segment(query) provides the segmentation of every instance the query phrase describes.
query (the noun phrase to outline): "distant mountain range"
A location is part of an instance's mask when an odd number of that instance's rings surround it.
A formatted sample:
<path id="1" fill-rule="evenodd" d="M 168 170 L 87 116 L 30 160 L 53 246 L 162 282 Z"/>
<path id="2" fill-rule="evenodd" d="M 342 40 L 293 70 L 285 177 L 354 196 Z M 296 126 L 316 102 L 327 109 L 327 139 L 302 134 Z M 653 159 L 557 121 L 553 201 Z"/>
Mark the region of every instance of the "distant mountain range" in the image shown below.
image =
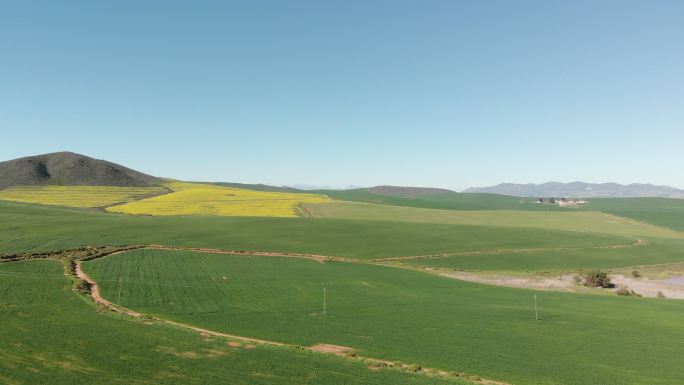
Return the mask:
<path id="1" fill-rule="evenodd" d="M 552 182 L 540 184 L 521 184 L 505 183 L 489 187 L 470 188 L 462 192 L 465 193 L 487 193 L 507 195 L 521 197 L 537 197 L 541 198 L 556 197 L 581 197 L 585 198 L 598 197 L 663 197 L 684 198 L 684 190 L 682 190 L 667 186 L 660 186 L 649 184 L 634 184 L 624 185 L 616 183 L 602 183 L 598 184 L 579 182 L 566 183 Z"/>
<path id="2" fill-rule="evenodd" d="M 0 162 L 0 189 L 16 185 L 74 185 L 144 187 L 155 185 L 164 180 L 125 167 L 111 162 L 96 159 L 70 152 L 57 152 L 48 154 L 26 157 Z"/>

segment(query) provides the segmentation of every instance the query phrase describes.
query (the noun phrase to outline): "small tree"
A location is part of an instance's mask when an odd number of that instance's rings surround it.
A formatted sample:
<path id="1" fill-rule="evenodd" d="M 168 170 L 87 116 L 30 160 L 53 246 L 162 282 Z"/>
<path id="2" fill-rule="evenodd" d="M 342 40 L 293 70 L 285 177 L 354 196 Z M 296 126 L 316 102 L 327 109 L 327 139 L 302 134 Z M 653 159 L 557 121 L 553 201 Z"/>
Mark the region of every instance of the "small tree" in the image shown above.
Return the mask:
<path id="1" fill-rule="evenodd" d="M 599 270 L 595 270 L 586 274 L 584 280 L 584 286 L 595 287 L 610 288 L 615 286 L 611 282 L 610 278 L 607 273 Z"/>

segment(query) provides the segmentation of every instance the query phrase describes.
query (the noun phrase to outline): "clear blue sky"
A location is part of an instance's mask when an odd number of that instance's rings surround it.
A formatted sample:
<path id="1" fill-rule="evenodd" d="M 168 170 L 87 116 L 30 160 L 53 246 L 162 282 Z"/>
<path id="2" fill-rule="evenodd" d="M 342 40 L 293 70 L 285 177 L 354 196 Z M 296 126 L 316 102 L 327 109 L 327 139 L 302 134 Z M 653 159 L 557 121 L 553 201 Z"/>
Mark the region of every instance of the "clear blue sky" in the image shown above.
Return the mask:
<path id="1" fill-rule="evenodd" d="M 341 186 L 391 184 L 462 188 L 506 182 L 583 181 L 649 182 L 684 187 L 684 0 L 548 1 L 400 1 L 396 0 L 330 1 L 56 1 L 4 0 L 0 4 L 0 160 L 64 149 L 113 161 L 156 175 L 183 179 Z"/>

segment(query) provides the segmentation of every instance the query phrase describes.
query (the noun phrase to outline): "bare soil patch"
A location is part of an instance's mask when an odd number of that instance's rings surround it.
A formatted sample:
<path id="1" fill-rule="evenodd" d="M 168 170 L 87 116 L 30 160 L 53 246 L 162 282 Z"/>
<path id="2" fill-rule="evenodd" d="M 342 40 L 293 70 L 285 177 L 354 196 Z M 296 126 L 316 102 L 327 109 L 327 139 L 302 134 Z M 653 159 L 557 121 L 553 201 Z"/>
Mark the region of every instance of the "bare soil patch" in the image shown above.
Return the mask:
<path id="1" fill-rule="evenodd" d="M 328 344 L 319 344 L 308 347 L 307 349 L 313 351 L 323 353 L 327 353 L 339 355 L 345 355 L 348 353 L 353 352 L 353 348 L 343 346 Z"/>

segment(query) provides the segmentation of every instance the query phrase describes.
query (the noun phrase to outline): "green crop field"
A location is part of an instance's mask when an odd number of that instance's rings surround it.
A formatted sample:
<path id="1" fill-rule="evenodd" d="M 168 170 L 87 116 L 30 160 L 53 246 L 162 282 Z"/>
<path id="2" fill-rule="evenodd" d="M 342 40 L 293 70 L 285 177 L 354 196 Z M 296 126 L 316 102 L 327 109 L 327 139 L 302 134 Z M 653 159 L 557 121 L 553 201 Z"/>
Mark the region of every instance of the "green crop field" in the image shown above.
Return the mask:
<path id="1" fill-rule="evenodd" d="M 684 232 L 677 231 L 627 218 L 607 214 L 597 211 L 583 211 L 571 210 L 562 212 L 558 211 L 487 210 L 443 210 L 407 207 L 353 202 L 332 202 L 324 204 L 308 203 L 304 205 L 314 217 L 329 218 L 376 220 L 429 223 L 498 226 L 506 226 L 520 228 L 538 228 L 588 232 L 641 237 L 658 237 L 684 239 Z"/>
<path id="2" fill-rule="evenodd" d="M 337 200 L 407 207 L 456 210 L 508 210 L 569 212 L 580 211 L 598 211 L 643 221 L 656 225 L 684 231 L 684 199 L 658 198 L 588 198 L 589 203 L 578 208 L 565 208 L 554 205 L 538 205 L 535 198 L 521 198 L 494 194 L 474 193 L 459 193 L 453 192 L 429 194 L 409 198 L 377 194 L 364 189 L 338 191 L 334 190 L 321 190 L 315 191 Z"/>
<path id="3" fill-rule="evenodd" d="M 650 223 L 660 226 L 668 227 L 677 230 L 684 231 L 684 199 L 656 198 L 604 198 L 600 199 L 590 199 L 589 203 L 584 209 L 597 210 Z"/>
<path id="4" fill-rule="evenodd" d="M 354 263 L 328 263 L 286 258 L 238 256 L 152 250 L 138 250 L 85 263 L 85 269 L 103 285 L 103 296 L 112 299 L 117 291 L 119 278 L 123 277 L 121 304 L 129 308 L 215 330 L 303 345 L 326 343 L 352 347 L 364 355 L 477 374 L 489 378 L 520 384 L 676 384 L 681 378 L 680 365 L 683 348 L 684 303 L 676 301 L 544 292 L 538 292 L 542 320 L 534 321 L 533 291 L 485 286 L 408 270 Z M 326 316 L 322 315 L 322 288 L 326 288 Z"/>
<path id="5" fill-rule="evenodd" d="M 427 194 L 411 197 L 405 197 L 385 195 L 370 192 L 366 189 L 355 189 L 353 190 L 316 190 L 312 192 L 326 195 L 336 200 L 390 205 L 423 208 L 459 210 L 540 210 L 544 211 L 551 210 L 565 210 L 560 207 L 536 204 L 536 198 L 520 198 L 494 194 L 466 193 L 447 192 Z"/>
<path id="6" fill-rule="evenodd" d="M 351 347 L 361 355 L 519 384 L 677 384 L 677 363 L 682 354 L 684 303 L 670 300 L 532 291 L 468 283 L 419 271 L 416 267 L 517 273 L 601 268 L 608 269 L 684 261 L 684 239 L 676 224 L 678 219 L 659 199 L 637 211 L 626 206 L 629 202 L 592 202 L 586 209 L 520 210 L 507 205 L 505 210 L 490 210 L 492 196 L 485 195 L 462 210 L 428 208 L 341 201 L 305 207 L 314 217 L 276 218 L 201 216 L 135 216 L 75 208 L 0 201 L 0 253 L 64 249 L 86 245 L 162 244 L 172 246 L 321 254 L 356 259 L 363 263 L 320 262 L 289 258 L 220 255 L 183 251 L 137 250 L 84 263 L 85 269 L 100 283 L 105 298 L 114 299 L 122 279 L 121 304 L 143 313 L 227 333 L 305 346 L 324 343 Z M 0 319 L 6 326 L 0 334 L 0 383 L 111 384 L 219 384 L 229 378 L 235 384 L 430 384 L 462 382 L 414 375 L 394 369 L 370 371 L 362 363 L 289 347 L 232 348 L 219 338 L 205 338 L 178 327 L 141 321 L 102 311 L 74 292 L 58 261 L 37 261 L 0 264 Z M 434 259 L 409 259 L 390 267 L 367 264 L 369 259 L 438 254 L 457 254 Z M 532 295 L 538 294 L 542 319 L 534 321 Z M 322 315 L 322 288 L 326 289 L 326 316 Z"/>
<path id="7" fill-rule="evenodd" d="M 377 384 L 461 384 L 456 380 L 448 381 L 391 370 L 370 371 L 362 363 L 290 348 L 259 345 L 252 349 L 241 347 L 230 347 L 225 339 L 203 337 L 196 333 L 157 323 L 151 324 L 107 313 L 98 313 L 94 306 L 71 290 L 71 281 L 64 276 L 61 263 L 53 261 L 31 261 L 0 264 L 0 336 L 0 384 L 94 385 L 99 384 L 152 385 L 267 384 Z"/>
<path id="8" fill-rule="evenodd" d="M 9 252 L 69 248 L 83 245 L 154 244 L 247 250 L 312 253 L 363 259 L 485 250 L 561 247 L 587 247 L 630 243 L 635 240 L 622 237 L 540 229 L 520 229 L 507 227 L 456 225 L 400 222 L 311 218 L 256 218 L 199 216 L 185 217 L 154 217 L 119 215 L 73 209 L 0 202 L 0 252 Z"/>
<path id="9" fill-rule="evenodd" d="M 610 269 L 620 267 L 631 267 L 680 262 L 684 261 L 684 240 L 659 238 L 650 238 L 648 245 L 621 248 L 587 249 L 547 251 L 532 251 L 484 255 L 480 254 L 462 255 L 455 255 L 442 258 L 406 260 L 403 262 L 418 266 L 435 267 L 459 270 L 506 271 L 569 271 L 595 269 Z"/>

